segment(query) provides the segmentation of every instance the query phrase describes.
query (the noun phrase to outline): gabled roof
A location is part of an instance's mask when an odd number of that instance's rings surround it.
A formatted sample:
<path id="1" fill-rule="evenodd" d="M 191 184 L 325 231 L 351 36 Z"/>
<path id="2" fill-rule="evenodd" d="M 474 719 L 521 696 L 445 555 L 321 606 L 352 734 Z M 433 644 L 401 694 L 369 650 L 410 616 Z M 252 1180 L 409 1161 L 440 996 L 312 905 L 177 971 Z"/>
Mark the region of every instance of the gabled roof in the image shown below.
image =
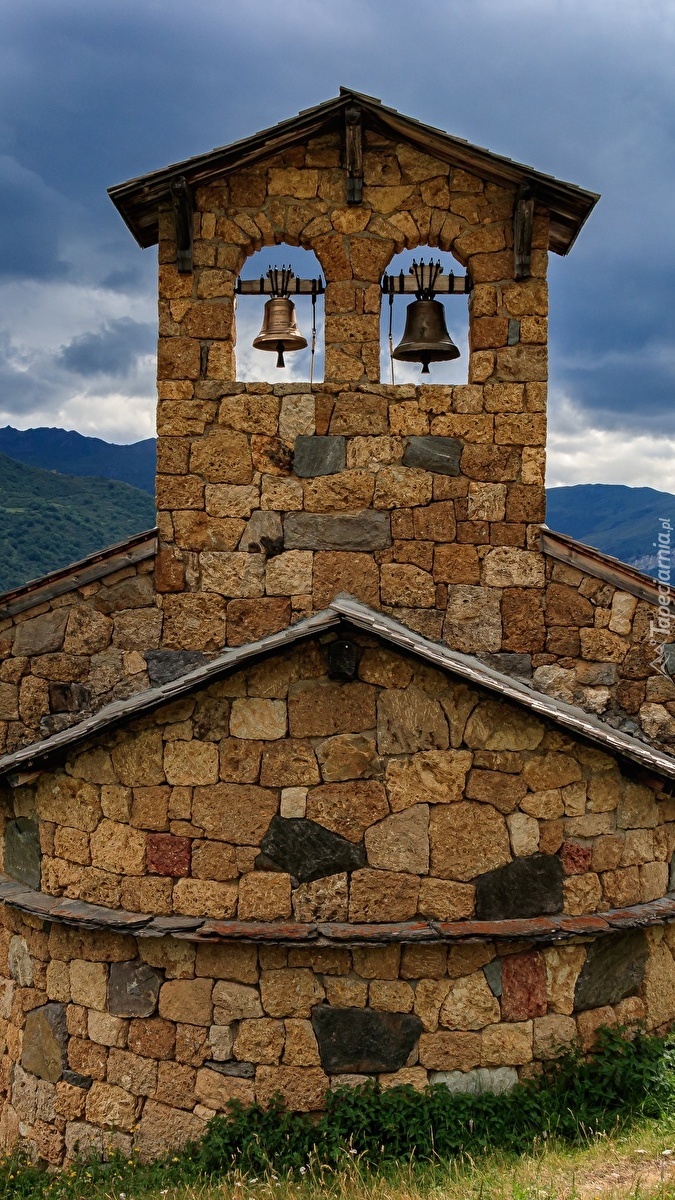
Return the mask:
<path id="1" fill-rule="evenodd" d="M 517 188 L 522 184 L 529 184 L 535 196 L 551 212 L 550 249 L 560 254 L 567 253 L 599 196 L 469 142 L 406 116 L 377 99 L 342 87 L 339 96 L 302 111 L 298 115 L 244 139 L 130 180 L 109 189 L 109 195 L 139 244 L 144 248 L 158 243 L 158 207 L 170 200 L 169 183 L 175 176 L 184 176 L 189 187 L 208 184 L 232 172 L 241 170 L 306 140 L 344 127 L 344 109 L 358 103 L 366 127 L 405 140 L 423 152 L 505 187 Z"/>
<path id="2" fill-rule="evenodd" d="M 482 663 L 478 659 L 429 640 L 396 621 L 350 597 L 342 595 L 336 598 L 325 610 L 255 642 L 228 650 L 210 662 L 164 685 L 137 693 L 128 699 L 111 703 L 77 725 L 0 758 L 0 777 L 36 766 L 102 732 L 203 687 L 249 662 L 342 625 L 351 626 L 376 636 L 393 646 L 506 700 L 511 701 L 622 758 L 632 762 L 663 778 L 675 779 L 675 758 L 607 725 L 581 709 L 540 693 L 527 685 Z"/>
<path id="3" fill-rule="evenodd" d="M 134 564 L 146 560 L 156 554 L 158 529 L 154 528 L 135 535 L 122 542 L 111 545 L 82 559 L 32 580 L 0 595 L 0 619 L 12 616 Z"/>

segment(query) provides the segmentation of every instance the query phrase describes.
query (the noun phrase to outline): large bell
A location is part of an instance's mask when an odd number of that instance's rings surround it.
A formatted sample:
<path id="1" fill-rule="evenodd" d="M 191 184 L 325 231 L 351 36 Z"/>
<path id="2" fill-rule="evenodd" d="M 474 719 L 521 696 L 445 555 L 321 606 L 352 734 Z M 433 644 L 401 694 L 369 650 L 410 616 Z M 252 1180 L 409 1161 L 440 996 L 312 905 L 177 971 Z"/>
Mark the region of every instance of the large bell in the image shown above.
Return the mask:
<path id="1" fill-rule="evenodd" d="M 276 352 L 278 356 L 276 366 L 281 368 L 285 366 L 284 351 L 293 351 L 306 348 L 308 343 L 298 328 L 295 312 L 295 305 L 288 297 L 279 296 L 269 299 L 265 304 L 262 330 L 253 342 L 253 347 L 260 350 Z"/>
<path id="2" fill-rule="evenodd" d="M 422 363 L 422 374 L 429 373 L 429 363 L 454 360 L 460 356 L 460 352 L 447 331 L 443 303 L 434 299 L 416 299 L 407 307 L 405 329 L 402 339 L 393 352 L 393 358 L 401 361 Z"/>

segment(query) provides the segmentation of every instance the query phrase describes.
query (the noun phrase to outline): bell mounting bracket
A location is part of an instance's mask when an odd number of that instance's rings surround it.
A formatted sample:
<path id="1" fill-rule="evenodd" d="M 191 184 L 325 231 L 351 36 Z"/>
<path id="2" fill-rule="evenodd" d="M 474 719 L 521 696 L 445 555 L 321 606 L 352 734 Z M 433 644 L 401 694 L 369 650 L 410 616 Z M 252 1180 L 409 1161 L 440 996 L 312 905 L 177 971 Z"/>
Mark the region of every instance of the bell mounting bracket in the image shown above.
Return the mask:
<path id="1" fill-rule="evenodd" d="M 519 280 L 531 277 L 531 263 L 534 209 L 535 200 L 531 186 L 527 183 L 522 183 L 519 189 L 514 210 L 513 226 L 514 242 L 514 279 Z"/>
<path id="2" fill-rule="evenodd" d="M 193 211 L 192 196 L 184 176 L 176 176 L 169 183 L 177 249 L 176 264 L 178 272 L 182 274 L 191 274 L 193 269 Z"/>
<path id="3" fill-rule="evenodd" d="M 362 127 L 362 113 L 359 105 L 351 104 L 345 110 L 345 163 L 348 175 L 346 196 L 347 204 L 353 205 L 362 203 L 363 177 L 363 150 Z"/>

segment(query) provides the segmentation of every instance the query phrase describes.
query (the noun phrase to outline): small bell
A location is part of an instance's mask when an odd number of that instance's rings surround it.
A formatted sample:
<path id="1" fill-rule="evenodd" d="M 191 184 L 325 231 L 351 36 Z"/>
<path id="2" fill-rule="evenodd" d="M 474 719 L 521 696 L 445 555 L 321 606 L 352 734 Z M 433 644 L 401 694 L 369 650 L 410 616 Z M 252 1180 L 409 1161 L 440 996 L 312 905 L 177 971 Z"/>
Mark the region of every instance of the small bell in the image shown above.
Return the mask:
<path id="1" fill-rule="evenodd" d="M 441 302 L 434 299 L 434 283 L 441 270 L 440 264 L 418 264 L 413 261 L 411 271 L 417 279 L 418 287 L 415 300 L 408 305 L 405 328 L 402 339 L 392 353 L 393 358 L 401 361 L 422 363 L 422 374 L 429 374 L 429 363 L 454 360 L 460 356 L 460 351 L 451 338 L 446 327 L 444 306 Z"/>
<path id="2" fill-rule="evenodd" d="M 293 275 L 289 268 L 268 270 L 272 291 L 272 298 L 265 303 L 263 323 L 260 333 L 253 341 L 253 347 L 260 350 L 277 352 L 276 367 L 281 368 L 285 367 L 284 352 L 305 349 L 308 343 L 298 328 L 295 312 L 295 306 L 288 296 L 288 291 Z"/>

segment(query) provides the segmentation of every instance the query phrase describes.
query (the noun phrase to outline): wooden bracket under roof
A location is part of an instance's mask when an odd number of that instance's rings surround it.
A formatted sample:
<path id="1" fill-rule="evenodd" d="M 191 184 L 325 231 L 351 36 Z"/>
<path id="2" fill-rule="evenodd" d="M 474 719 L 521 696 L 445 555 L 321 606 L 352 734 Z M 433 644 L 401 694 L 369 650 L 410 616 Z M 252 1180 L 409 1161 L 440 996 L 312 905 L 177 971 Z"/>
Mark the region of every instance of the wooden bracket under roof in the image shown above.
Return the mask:
<path id="1" fill-rule="evenodd" d="M 192 197 L 185 178 L 181 175 L 174 178 L 170 184 L 170 189 L 174 220 L 177 251 L 176 262 L 178 272 L 182 274 L 191 274 L 193 269 L 193 212 Z"/>
<path id="2" fill-rule="evenodd" d="M 534 210 L 534 198 L 531 186 L 526 181 L 519 186 L 514 212 L 513 230 L 514 250 L 514 279 L 519 280 L 529 278 L 531 273 L 531 262 Z"/>
<path id="3" fill-rule="evenodd" d="M 346 199 L 348 204 L 353 205 L 362 203 L 363 181 L 362 117 L 361 108 L 355 104 L 350 104 L 345 110 L 345 161 L 348 174 Z"/>

